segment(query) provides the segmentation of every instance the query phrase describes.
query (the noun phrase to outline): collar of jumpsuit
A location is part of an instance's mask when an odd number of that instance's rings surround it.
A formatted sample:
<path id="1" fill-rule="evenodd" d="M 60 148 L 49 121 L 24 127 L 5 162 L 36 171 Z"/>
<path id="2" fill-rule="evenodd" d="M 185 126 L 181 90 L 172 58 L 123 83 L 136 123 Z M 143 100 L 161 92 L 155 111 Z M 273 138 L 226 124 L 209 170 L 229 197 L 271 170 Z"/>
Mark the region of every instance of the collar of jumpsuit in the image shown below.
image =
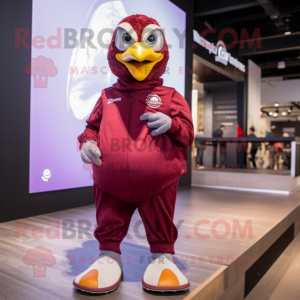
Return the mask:
<path id="1" fill-rule="evenodd" d="M 113 83 L 113 88 L 114 88 L 120 91 L 124 91 L 126 92 L 130 91 L 147 90 L 152 89 L 156 87 L 164 85 L 163 84 L 163 79 L 161 78 L 153 80 L 147 81 L 125 81 L 119 78 L 118 77 L 118 81 L 114 84 Z"/>

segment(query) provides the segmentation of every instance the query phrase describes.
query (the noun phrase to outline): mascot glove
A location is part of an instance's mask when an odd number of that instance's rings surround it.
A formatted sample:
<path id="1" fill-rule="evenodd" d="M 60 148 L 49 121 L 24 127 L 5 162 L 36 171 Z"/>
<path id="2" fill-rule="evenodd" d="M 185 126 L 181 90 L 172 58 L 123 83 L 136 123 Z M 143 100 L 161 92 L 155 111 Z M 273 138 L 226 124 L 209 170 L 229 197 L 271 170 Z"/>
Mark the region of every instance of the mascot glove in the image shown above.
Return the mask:
<path id="1" fill-rule="evenodd" d="M 153 128 L 156 129 L 151 132 L 151 136 L 157 136 L 162 134 L 166 132 L 171 128 L 172 120 L 170 117 L 160 112 L 156 112 L 158 113 L 146 113 L 142 115 L 141 114 L 140 120 L 144 121 L 147 120 L 147 125 L 149 128 Z"/>
<path id="2" fill-rule="evenodd" d="M 93 164 L 93 163 L 98 166 L 102 165 L 101 164 L 101 159 L 100 161 L 101 154 L 100 150 L 97 145 L 97 143 L 98 142 L 89 140 L 84 143 L 83 144 L 81 148 L 81 157 L 83 161 L 84 162 L 88 164 Z"/>

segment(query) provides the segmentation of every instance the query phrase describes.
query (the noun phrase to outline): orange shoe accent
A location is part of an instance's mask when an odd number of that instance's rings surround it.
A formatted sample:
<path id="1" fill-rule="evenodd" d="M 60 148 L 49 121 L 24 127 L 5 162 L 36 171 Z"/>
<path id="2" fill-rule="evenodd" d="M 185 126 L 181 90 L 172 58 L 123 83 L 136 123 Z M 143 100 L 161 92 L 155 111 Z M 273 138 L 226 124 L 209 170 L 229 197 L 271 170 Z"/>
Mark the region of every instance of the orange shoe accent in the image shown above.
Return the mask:
<path id="1" fill-rule="evenodd" d="M 95 269 L 90 271 L 86 274 L 80 279 L 79 284 L 86 287 L 94 288 L 98 288 L 98 270 Z"/>
<path id="2" fill-rule="evenodd" d="M 178 286 L 180 285 L 176 275 L 170 270 L 168 269 L 164 269 L 162 272 L 158 282 L 158 286 L 169 287 Z"/>

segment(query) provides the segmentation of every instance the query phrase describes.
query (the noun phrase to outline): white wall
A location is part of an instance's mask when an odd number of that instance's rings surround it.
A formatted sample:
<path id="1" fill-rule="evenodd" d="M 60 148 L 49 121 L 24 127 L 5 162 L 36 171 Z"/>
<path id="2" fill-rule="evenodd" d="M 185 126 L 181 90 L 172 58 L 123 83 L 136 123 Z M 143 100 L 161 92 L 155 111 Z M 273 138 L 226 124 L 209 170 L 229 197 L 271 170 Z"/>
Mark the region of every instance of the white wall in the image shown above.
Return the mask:
<path id="1" fill-rule="evenodd" d="M 249 73 L 248 76 L 248 125 L 246 131 L 244 128 L 244 133 L 248 133 L 248 131 L 249 127 L 254 126 L 256 129 L 257 133 L 260 127 L 260 116 L 261 94 L 261 71 L 259 67 L 253 62 L 250 60 L 248 60 Z"/>
<path id="2" fill-rule="evenodd" d="M 300 79 L 295 79 L 297 80 L 288 80 L 276 81 L 262 82 L 261 85 L 261 102 L 263 103 L 288 102 L 296 102 L 300 101 Z"/>

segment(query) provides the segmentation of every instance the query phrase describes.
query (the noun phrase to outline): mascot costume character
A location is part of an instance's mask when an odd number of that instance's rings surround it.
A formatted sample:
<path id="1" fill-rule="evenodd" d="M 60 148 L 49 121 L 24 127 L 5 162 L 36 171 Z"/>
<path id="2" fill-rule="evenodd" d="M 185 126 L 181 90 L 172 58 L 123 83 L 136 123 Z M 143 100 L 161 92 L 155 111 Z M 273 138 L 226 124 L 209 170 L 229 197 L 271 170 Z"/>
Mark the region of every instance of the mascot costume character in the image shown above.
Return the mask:
<path id="1" fill-rule="evenodd" d="M 114 32 L 108 51 L 108 62 L 113 73 L 118 77 L 118 81 L 111 87 L 104 89 L 87 122 L 86 130 L 78 137 L 81 149 L 81 157 L 85 163 L 93 164 L 94 195 L 96 207 L 97 226 L 94 234 L 100 245 L 100 256 L 88 269 L 76 277 L 73 282 L 74 286 L 83 291 L 94 293 L 106 293 L 114 290 L 120 285 L 123 271 L 121 259 L 120 244 L 127 233 L 131 218 L 137 207 L 143 221 L 153 260 L 146 269 L 141 283 L 145 289 L 155 291 L 177 291 L 189 289 L 190 283 L 173 262 L 174 246 L 178 233 L 173 221 L 177 189 L 179 177 L 186 172 L 187 149 L 193 141 L 193 125 L 189 107 L 185 99 L 173 88 L 163 86 L 163 79 L 160 78 L 165 71 L 169 56 L 168 46 L 162 29 L 156 20 L 143 15 L 134 15 L 125 18 L 120 22 Z"/>

